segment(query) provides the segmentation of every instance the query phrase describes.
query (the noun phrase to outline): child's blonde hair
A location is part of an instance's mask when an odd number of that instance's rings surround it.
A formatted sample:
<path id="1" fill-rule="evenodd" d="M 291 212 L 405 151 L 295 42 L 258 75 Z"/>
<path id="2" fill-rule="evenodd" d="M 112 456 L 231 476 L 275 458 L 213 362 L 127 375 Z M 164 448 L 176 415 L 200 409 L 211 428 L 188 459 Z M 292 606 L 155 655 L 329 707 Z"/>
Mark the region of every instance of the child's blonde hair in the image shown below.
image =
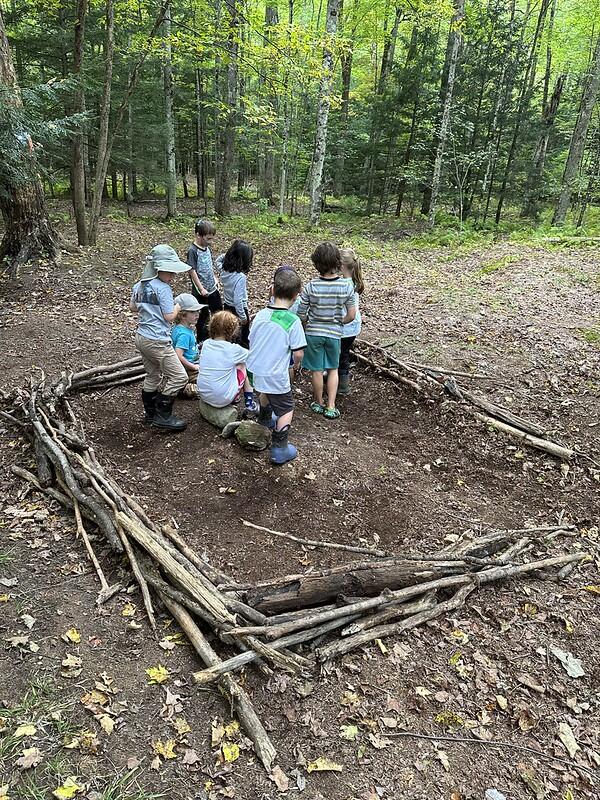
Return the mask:
<path id="1" fill-rule="evenodd" d="M 227 311 L 221 311 L 212 315 L 209 325 L 209 333 L 211 338 L 222 338 L 231 342 L 239 328 L 239 320 L 235 315 Z"/>
<path id="2" fill-rule="evenodd" d="M 355 288 L 356 293 L 360 295 L 364 292 L 364 284 L 362 274 L 362 268 L 358 257 L 352 248 L 341 248 L 340 251 L 341 262 L 343 267 L 350 271 L 352 280 Z"/>
<path id="3" fill-rule="evenodd" d="M 188 309 L 180 309 L 180 310 L 177 314 L 175 320 L 175 324 L 182 324 L 184 318 L 186 314 L 197 313 Z"/>

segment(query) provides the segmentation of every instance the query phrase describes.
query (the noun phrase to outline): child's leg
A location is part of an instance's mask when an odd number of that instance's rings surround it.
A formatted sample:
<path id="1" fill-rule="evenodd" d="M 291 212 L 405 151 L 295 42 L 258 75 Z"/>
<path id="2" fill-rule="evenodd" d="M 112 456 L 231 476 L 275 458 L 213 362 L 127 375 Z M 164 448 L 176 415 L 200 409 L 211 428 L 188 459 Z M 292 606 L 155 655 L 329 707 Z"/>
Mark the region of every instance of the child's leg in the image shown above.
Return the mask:
<path id="1" fill-rule="evenodd" d="M 280 430 L 291 425 L 293 418 L 293 410 L 277 418 L 276 430 Z"/>
<path id="2" fill-rule="evenodd" d="M 313 371 L 311 375 L 313 394 L 313 398 L 315 402 L 321 405 L 323 404 L 323 371 Z"/>
<path id="3" fill-rule="evenodd" d="M 339 380 L 338 369 L 329 369 L 327 377 L 327 386 L 328 400 L 327 407 L 331 409 L 335 408 Z"/>

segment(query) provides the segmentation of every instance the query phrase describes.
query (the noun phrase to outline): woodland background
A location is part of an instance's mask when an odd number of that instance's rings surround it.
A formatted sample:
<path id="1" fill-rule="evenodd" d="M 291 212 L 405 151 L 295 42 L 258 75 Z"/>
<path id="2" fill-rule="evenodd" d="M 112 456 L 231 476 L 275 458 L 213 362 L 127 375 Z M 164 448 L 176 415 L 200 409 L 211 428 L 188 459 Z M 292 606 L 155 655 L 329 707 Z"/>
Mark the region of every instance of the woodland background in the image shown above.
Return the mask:
<path id="1" fill-rule="evenodd" d="M 388 0 L 289 0 L 285 2 L 226 0 L 165 0 L 162 6 L 142 0 L 52 0 L 48 2 L 13 0 L 2 7 L 2 124 L 0 136 L 2 205 L 7 230 L 15 223 L 15 191 L 41 174 L 46 195 L 72 197 L 79 244 L 96 243 L 102 197 L 125 201 L 129 214 L 133 202 L 164 200 L 168 218 L 177 214 L 177 197 L 200 197 L 198 213 L 230 214 L 234 199 L 256 200 L 259 212 L 277 211 L 280 216 L 308 214 L 313 225 L 327 209 L 424 221 L 425 227 L 482 228 L 569 224 L 573 233 L 594 231 L 600 163 L 600 119 L 597 101 L 600 82 L 599 3 L 570 0 L 474 0 L 418 0 L 391 4 Z M 1 255 L 27 260 L 20 247 L 6 238 Z"/>

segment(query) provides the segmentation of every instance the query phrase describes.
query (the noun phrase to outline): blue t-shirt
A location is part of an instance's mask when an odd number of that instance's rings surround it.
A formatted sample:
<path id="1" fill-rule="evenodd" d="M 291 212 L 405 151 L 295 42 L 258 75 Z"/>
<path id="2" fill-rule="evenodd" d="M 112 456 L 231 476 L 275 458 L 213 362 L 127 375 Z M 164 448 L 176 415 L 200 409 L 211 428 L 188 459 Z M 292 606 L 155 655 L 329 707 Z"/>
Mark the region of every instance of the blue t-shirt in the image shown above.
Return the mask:
<path id="1" fill-rule="evenodd" d="M 199 351 L 196 339 L 195 331 L 184 325 L 178 324 L 173 329 L 171 333 L 171 339 L 174 348 L 179 348 L 183 350 L 183 356 L 189 361 L 193 363 L 197 363 L 199 359 Z"/>
<path id="2" fill-rule="evenodd" d="M 139 317 L 137 332 L 142 336 L 148 339 L 162 341 L 169 341 L 171 325 L 164 317 L 165 313 L 169 314 L 173 312 L 174 308 L 173 294 L 170 285 L 156 278 L 146 281 L 140 281 L 135 284 L 132 291 L 131 302 L 137 306 Z"/>
<path id="3" fill-rule="evenodd" d="M 359 306 L 359 295 L 355 291 L 354 295 L 356 314 L 355 318 L 352 322 L 344 324 L 342 332 L 342 337 L 355 337 L 360 334 L 362 327 L 362 321 Z"/>

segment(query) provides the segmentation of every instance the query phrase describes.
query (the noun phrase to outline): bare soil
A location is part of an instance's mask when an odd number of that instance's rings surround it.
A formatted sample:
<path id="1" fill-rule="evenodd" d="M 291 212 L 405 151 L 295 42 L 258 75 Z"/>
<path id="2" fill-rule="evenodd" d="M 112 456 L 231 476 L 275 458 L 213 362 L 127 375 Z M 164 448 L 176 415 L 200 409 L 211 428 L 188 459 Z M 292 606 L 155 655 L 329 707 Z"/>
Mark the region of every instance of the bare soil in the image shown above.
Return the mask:
<path id="1" fill-rule="evenodd" d="M 340 403 L 342 419 L 332 423 L 310 413 L 308 380 L 299 380 L 293 440 L 301 453 L 295 463 L 272 469 L 265 453 L 250 454 L 217 435 L 189 401 L 177 404 L 189 427 L 180 437 L 169 437 L 140 425 L 139 385 L 79 396 L 74 404 L 101 462 L 158 522 L 176 522 L 187 542 L 240 581 L 249 582 L 351 561 L 350 554 L 302 547 L 241 526 L 241 519 L 310 538 L 374 545 L 391 553 L 436 551 L 460 531 L 569 522 L 579 531 L 533 549 L 532 555 L 583 549 L 593 556 L 561 583 L 533 579 L 480 589 L 454 617 L 356 652 L 305 681 L 247 670 L 242 678 L 277 747 L 293 794 L 310 799 L 437 798 L 475 800 L 492 788 L 510 798 L 546 797 L 573 800 L 600 796 L 598 594 L 585 588 L 598 586 L 598 471 L 584 458 L 569 467 L 487 429 L 449 403 L 426 402 L 361 368 L 354 368 L 352 395 Z M 7 471 L 11 463 L 31 464 L 31 453 L 16 431 L 0 422 L 0 460 L 5 476 L 0 497 L 0 597 L 0 723 L 0 783 L 9 783 L 9 798 L 46 798 L 71 775 L 91 800 L 159 796 L 196 800 L 203 797 L 274 798 L 281 796 L 240 739 L 241 757 L 223 766 L 211 741 L 211 723 L 231 720 L 218 692 L 193 687 L 189 674 L 200 666 L 190 647 L 164 638 L 177 632 L 168 615 L 160 615 L 160 643 L 151 636 L 137 589 L 125 568 L 98 540 L 94 543 L 109 578 L 127 587 L 100 610 L 94 605 L 99 585 L 70 519 Z M 489 375 L 474 387 L 520 414 L 547 425 L 562 442 L 597 457 L 599 414 L 598 250 L 559 250 L 500 242 L 480 250 L 418 250 L 396 243 L 386 230 L 368 232 L 360 243 L 355 229 L 336 226 L 325 234 L 363 249 L 367 287 L 363 302 L 364 338 L 386 343 L 401 357 Z M 0 389 L 25 384 L 33 367 L 55 376 L 67 364 L 82 367 L 132 356 L 135 319 L 124 309 L 143 256 L 157 241 L 169 241 L 183 254 L 187 237 L 157 220 L 131 221 L 106 217 L 99 249 L 65 256 L 61 267 L 22 276 L 20 286 L 2 286 Z M 262 305 L 274 266 L 291 261 L 308 277 L 310 249 L 319 238 L 313 231 L 286 230 L 248 235 L 258 254 L 249 280 L 254 310 Z M 115 729 L 109 736 L 81 701 L 98 681 L 106 689 Z M 554 645 L 581 659 L 586 675 L 571 679 L 551 652 Z M 154 763 L 153 743 L 176 739 L 176 758 Z M 22 771 L 15 763 L 25 747 L 40 749 L 40 766 Z M 145 669 L 164 663 L 171 675 L 165 686 L 149 685 Z M 342 766 L 341 772 L 307 772 L 306 766 L 322 755 Z M 569 725 L 579 748 L 571 758 L 558 736 L 560 724 Z M 94 747 L 65 748 L 82 730 L 97 734 Z M 68 653 L 81 658 L 81 673 L 72 676 L 62 662 Z M 19 724 L 34 723 L 36 734 L 15 736 Z M 225 229 L 230 236 L 244 233 L 242 218 Z M 79 644 L 61 639 L 73 627 L 82 635 Z M 174 721 L 182 717 L 192 730 L 178 733 Z M 216 250 L 226 247 L 227 235 L 219 231 Z M 165 687 L 180 697 L 177 713 Z M 515 746 L 543 751 L 545 759 Z M 453 742 L 414 737 L 453 737 Z"/>

